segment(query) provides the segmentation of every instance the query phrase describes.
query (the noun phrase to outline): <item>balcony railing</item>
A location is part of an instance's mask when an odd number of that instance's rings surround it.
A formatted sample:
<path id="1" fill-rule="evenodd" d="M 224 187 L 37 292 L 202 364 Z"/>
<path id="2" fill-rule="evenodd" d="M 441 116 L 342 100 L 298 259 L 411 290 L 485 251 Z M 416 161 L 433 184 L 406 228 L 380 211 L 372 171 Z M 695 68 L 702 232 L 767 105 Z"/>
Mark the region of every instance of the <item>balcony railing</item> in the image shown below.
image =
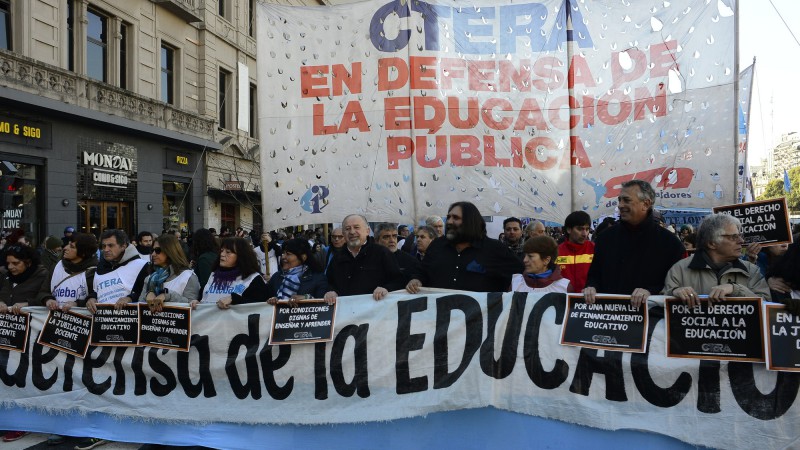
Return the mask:
<path id="1" fill-rule="evenodd" d="M 184 20 L 188 23 L 200 22 L 204 20 L 201 11 L 200 4 L 203 0 L 151 0 L 151 1 L 164 7 Z"/>
<path id="2" fill-rule="evenodd" d="M 72 105 L 98 111 L 154 126 L 208 140 L 214 140 L 215 121 L 191 112 L 181 110 L 170 105 L 52 66 L 37 61 L 8 51 L 0 50 L 0 85 Z"/>

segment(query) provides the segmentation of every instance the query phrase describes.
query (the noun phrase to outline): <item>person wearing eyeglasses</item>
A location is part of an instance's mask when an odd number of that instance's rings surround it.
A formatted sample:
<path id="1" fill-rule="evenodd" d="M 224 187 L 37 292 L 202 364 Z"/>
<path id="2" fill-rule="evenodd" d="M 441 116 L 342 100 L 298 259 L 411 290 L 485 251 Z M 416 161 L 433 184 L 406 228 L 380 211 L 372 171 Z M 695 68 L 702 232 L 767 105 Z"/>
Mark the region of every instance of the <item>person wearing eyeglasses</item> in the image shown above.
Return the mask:
<path id="1" fill-rule="evenodd" d="M 699 303 L 698 295 L 707 295 L 710 302 L 722 301 L 726 297 L 760 297 L 771 301 L 770 291 L 765 279 L 757 265 L 740 259 L 744 242 L 741 232 L 741 224 L 739 219 L 727 214 L 714 214 L 706 217 L 700 225 L 697 232 L 697 250 L 693 257 L 684 259 L 675 264 L 668 273 L 662 293 L 676 297 L 693 306 Z"/>
<path id="2" fill-rule="evenodd" d="M 203 290 L 201 300 L 193 300 L 190 305 L 194 307 L 199 303 L 214 303 L 221 309 L 227 309 L 232 305 L 259 302 L 263 302 L 267 298 L 266 284 L 262 275 L 259 270 L 258 260 L 252 246 L 243 238 L 228 237 L 222 240 L 218 259 L 214 263 L 213 270 Z"/>
<path id="3" fill-rule="evenodd" d="M 184 254 L 178 238 L 171 234 L 162 234 L 154 241 L 150 257 L 152 273 L 145 280 L 143 289 L 139 299 L 139 303 L 146 303 L 152 312 L 160 312 L 165 302 L 190 303 L 199 297 L 200 286 L 197 276 L 189 267 L 189 263 Z"/>
<path id="4" fill-rule="evenodd" d="M 342 228 L 338 227 L 333 230 L 330 235 L 330 245 L 327 251 L 326 257 L 326 261 L 324 273 L 326 273 L 336 253 L 340 251 L 345 246 L 346 242 L 344 234 Z"/>

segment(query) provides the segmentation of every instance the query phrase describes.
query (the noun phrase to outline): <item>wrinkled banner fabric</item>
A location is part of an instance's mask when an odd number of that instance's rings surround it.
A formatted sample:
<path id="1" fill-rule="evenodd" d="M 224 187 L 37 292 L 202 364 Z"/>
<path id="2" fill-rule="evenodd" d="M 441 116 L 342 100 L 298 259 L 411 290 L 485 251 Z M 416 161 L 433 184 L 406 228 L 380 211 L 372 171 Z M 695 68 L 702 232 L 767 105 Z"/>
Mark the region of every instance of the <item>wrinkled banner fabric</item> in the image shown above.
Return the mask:
<path id="1" fill-rule="evenodd" d="M 199 308 L 193 315 L 192 349 L 189 353 L 147 348 L 92 348 L 85 361 L 31 342 L 27 353 L 0 352 L 0 390 L 3 406 L 53 413 L 97 412 L 135 421 L 262 424 L 323 424 L 372 422 L 422 416 L 433 412 L 490 407 L 607 430 L 636 429 L 661 433 L 692 444 L 726 448 L 778 448 L 797 442 L 798 409 L 795 404 L 800 378 L 796 374 L 767 372 L 762 364 L 714 362 L 665 357 L 663 307 L 652 302 L 649 353 L 633 355 L 558 345 L 565 306 L 565 295 L 487 294 L 456 292 L 423 295 L 394 294 L 380 303 L 366 296 L 340 298 L 334 341 L 330 343 L 270 347 L 266 345 L 272 308 L 265 305 L 242 305 L 223 312 L 213 307 Z M 46 317 L 44 309 L 32 308 L 32 338 L 38 334 Z"/>
<path id="2" fill-rule="evenodd" d="M 735 7 L 730 0 L 699 2 L 692 0 L 616 2 L 551 1 L 535 2 L 488 1 L 477 2 L 383 0 L 320 8 L 258 4 L 258 97 L 266 229 L 306 223 L 338 222 L 349 213 L 364 213 L 370 220 L 407 222 L 430 215 L 443 215 L 451 202 L 467 200 L 476 204 L 484 215 L 533 217 L 559 223 L 573 210 L 584 210 L 596 218 L 614 213 L 621 183 L 637 177 L 655 185 L 659 209 L 704 208 L 736 202 L 737 121 L 735 41 Z"/>

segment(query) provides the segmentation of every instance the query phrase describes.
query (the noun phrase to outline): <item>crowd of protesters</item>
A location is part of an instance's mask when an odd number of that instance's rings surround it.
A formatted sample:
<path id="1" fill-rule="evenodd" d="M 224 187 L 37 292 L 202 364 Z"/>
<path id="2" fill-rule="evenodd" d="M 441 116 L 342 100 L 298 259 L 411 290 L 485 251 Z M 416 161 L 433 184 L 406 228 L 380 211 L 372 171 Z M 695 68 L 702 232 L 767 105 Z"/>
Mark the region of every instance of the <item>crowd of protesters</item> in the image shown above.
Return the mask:
<path id="1" fill-rule="evenodd" d="M 49 237 L 37 252 L 22 235 L 3 249 L 0 277 L 0 313 L 20 313 L 25 306 L 43 306 L 52 310 L 85 307 L 93 314 L 100 304 L 118 308 L 136 301 L 157 312 L 170 302 L 191 305 L 213 304 L 223 311 L 235 304 L 293 302 L 314 298 L 334 303 L 342 296 L 368 294 L 378 302 L 398 290 L 416 293 L 430 287 L 482 292 L 581 292 L 589 304 L 600 294 L 628 295 L 636 308 L 653 295 L 671 295 L 693 305 L 703 298 L 718 302 L 727 297 L 754 296 L 784 302 L 792 312 L 800 313 L 800 245 L 745 246 L 739 220 L 729 215 L 709 215 L 696 230 L 687 224 L 678 230 L 665 224 L 662 216 L 653 208 L 655 193 L 650 183 L 634 180 L 624 183 L 618 197 L 619 220 L 605 219 L 594 227 L 589 214 L 578 210 L 565 217 L 564 227 L 549 227 L 535 219 L 526 225 L 514 216 L 505 220 L 499 240 L 488 237 L 484 220 L 475 204 L 460 201 L 449 206 L 446 217 L 431 216 L 419 227 L 381 222 L 373 230 L 365 217 L 354 213 L 345 217 L 326 242 L 322 229 L 297 232 L 282 230 L 265 233 L 259 231 L 198 229 L 189 237 L 167 232 L 157 235 L 141 231 L 132 242 L 123 230 L 105 230 L 98 238 L 67 228 L 63 238 Z M 89 449 L 106 443 L 93 437 L 74 448 Z M 4 441 L 20 439 L 25 431 L 7 431 Z M 59 444 L 64 437 L 53 435 L 48 443 Z"/>

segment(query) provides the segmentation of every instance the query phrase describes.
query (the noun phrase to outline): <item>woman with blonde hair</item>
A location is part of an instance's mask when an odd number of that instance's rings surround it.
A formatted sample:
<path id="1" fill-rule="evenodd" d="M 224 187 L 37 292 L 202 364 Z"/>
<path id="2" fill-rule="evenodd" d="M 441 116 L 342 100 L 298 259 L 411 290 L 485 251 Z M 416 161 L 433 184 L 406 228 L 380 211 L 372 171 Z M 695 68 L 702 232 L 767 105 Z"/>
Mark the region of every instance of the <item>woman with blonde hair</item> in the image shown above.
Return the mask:
<path id="1" fill-rule="evenodd" d="M 189 303 L 199 298 L 200 285 L 197 277 L 189 267 L 189 263 L 177 237 L 171 234 L 162 234 L 155 240 L 151 254 L 152 272 L 145 280 L 143 289 L 139 301 L 147 303 L 151 311 L 160 312 L 165 302 Z"/>

